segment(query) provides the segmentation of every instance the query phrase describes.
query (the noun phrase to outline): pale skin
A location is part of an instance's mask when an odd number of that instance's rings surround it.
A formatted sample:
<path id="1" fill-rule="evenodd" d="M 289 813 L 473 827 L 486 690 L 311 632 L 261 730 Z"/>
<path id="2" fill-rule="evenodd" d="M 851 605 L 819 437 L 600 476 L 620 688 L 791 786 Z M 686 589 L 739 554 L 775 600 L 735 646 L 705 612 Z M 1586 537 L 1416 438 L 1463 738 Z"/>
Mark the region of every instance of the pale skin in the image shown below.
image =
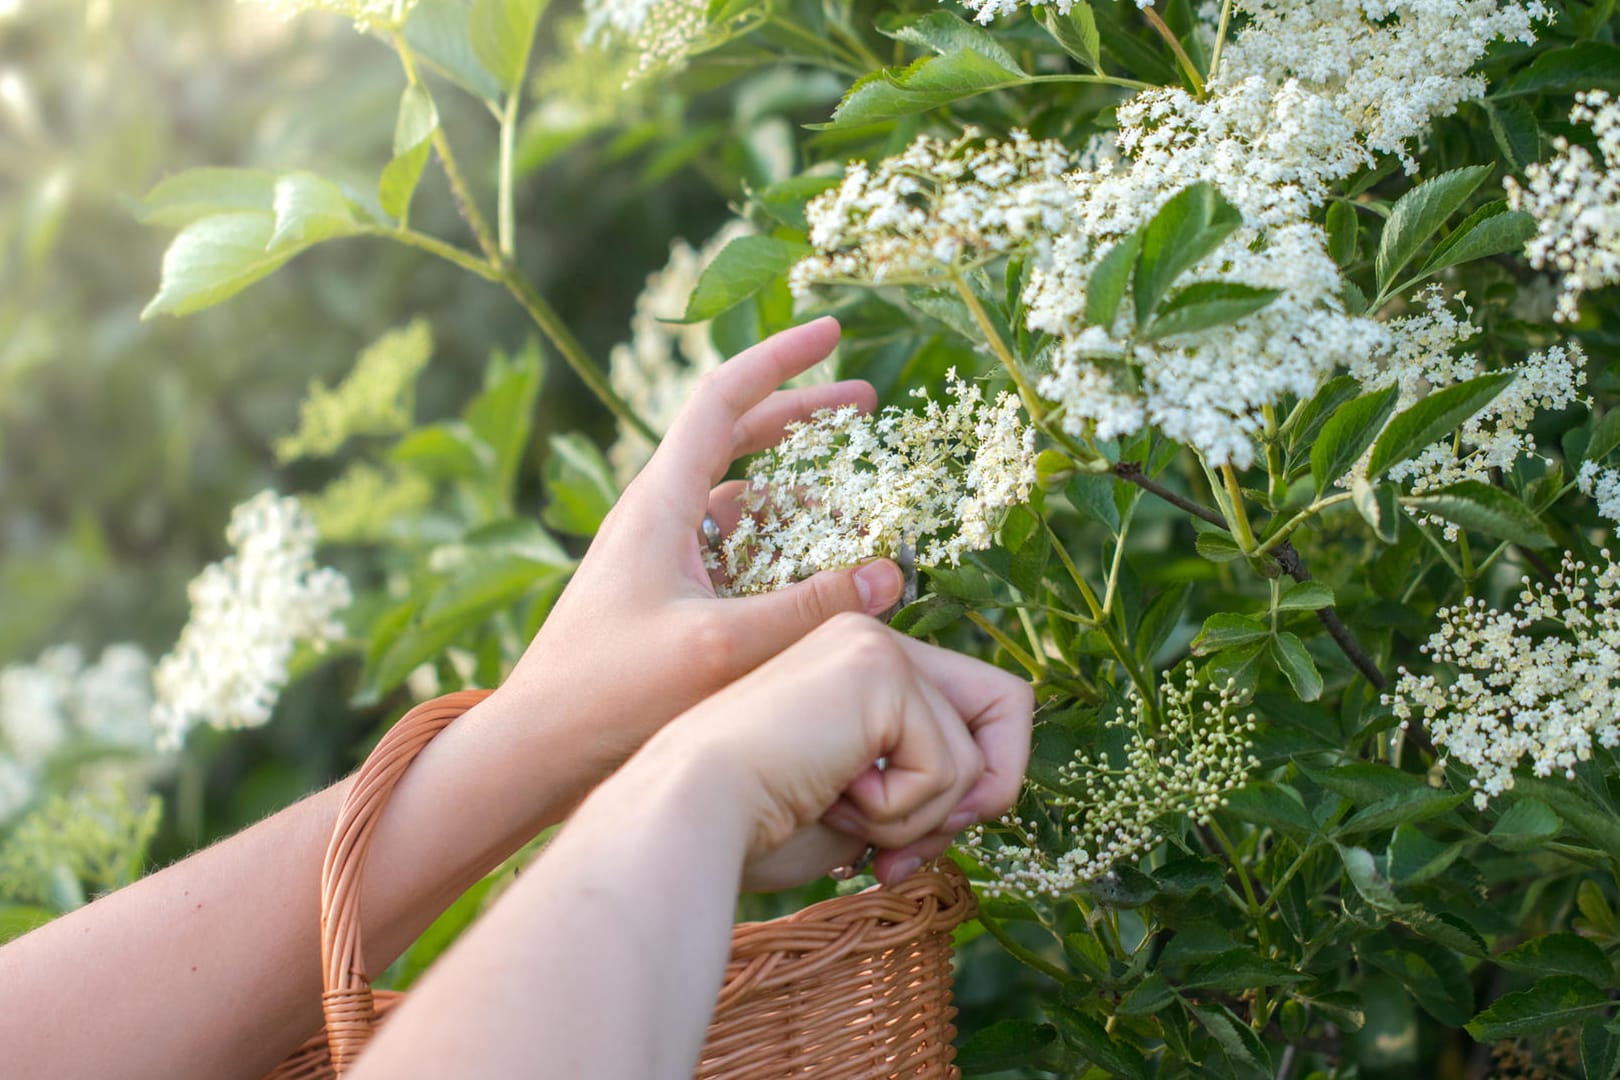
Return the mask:
<path id="1" fill-rule="evenodd" d="M 785 332 L 736 357 L 704 380 L 655 455 L 615 508 L 541 632 L 503 686 L 434 739 L 396 790 L 374 838 L 362 899 L 367 971 L 380 972 L 459 894 L 636 755 L 625 771 L 588 801 L 521 890 L 536 893 L 571 876 L 629 898 L 652 875 L 693 885 L 676 904 L 702 933 L 660 936 L 669 952 L 624 954 L 621 984 L 658 972 L 699 971 L 717 940 L 722 965 L 730 906 L 746 854 L 749 885 L 770 886 L 803 879 L 853 857 L 868 838 L 884 846 L 876 871 L 886 878 L 942 851 L 961 823 L 996 813 L 1014 794 L 1028 740 L 1028 710 L 993 724 L 957 713 L 949 808 L 937 790 L 898 824 L 870 754 L 811 818 L 801 820 L 842 767 L 819 760 L 814 798 L 772 802 L 798 782 L 765 767 L 756 773 L 737 765 L 732 749 L 768 744 L 737 718 L 737 694 L 766 694 L 783 660 L 765 664 L 836 615 L 883 612 L 901 592 L 900 572 L 888 561 L 822 574 L 778 594 L 718 600 L 700 559 L 698 525 L 708 510 L 725 526 L 737 519 L 733 487 L 714 487 L 734 459 L 775 442 L 785 424 L 826 406 L 874 404 L 872 388 L 859 381 L 771 393 L 828 354 L 839 331 L 829 318 Z M 339 782 L 242 833 L 0 948 L 0 1038 L 7 1076 L 253 1077 L 262 1075 L 320 1026 L 318 908 L 320 864 L 347 782 Z M 480 954 L 501 955 L 500 933 L 527 934 L 533 921 L 504 901 L 451 965 L 424 984 L 423 993 L 453 993 L 460 968 L 478 969 Z M 791 837 L 753 828 L 783 804 L 793 806 Z M 592 847 L 617 853 L 603 862 L 641 866 L 620 883 L 593 863 Z M 641 1006 L 650 1016 L 672 1004 L 651 978 Z M 689 1023 L 700 1041 L 703 1018 L 678 1015 L 667 1029 L 676 1045 Z M 574 948 L 544 933 L 507 950 Z M 666 815 L 624 814 L 655 791 Z M 561 997 L 577 990 L 576 972 L 552 968 Z M 681 736 L 639 747 L 678 715 Z M 567 905 L 541 896 L 538 906 L 568 921 Z M 835 740 L 844 752 L 871 748 L 853 735 Z M 740 732 L 733 743 L 699 734 L 706 729 Z M 557 1053 L 584 1053 L 566 1031 Z M 959 761 L 963 731 L 978 755 Z M 439 1033 L 446 1045 L 469 1036 L 461 1029 Z M 574 933 L 596 933 L 590 911 Z M 611 791 L 634 792 L 614 811 Z"/>

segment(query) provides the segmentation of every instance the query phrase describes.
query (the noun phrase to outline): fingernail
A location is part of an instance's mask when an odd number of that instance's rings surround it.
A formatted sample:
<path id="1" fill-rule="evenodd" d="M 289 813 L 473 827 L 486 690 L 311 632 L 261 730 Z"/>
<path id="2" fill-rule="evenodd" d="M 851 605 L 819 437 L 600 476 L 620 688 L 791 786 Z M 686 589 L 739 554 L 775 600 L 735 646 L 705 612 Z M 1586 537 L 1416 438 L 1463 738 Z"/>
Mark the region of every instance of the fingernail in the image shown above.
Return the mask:
<path id="1" fill-rule="evenodd" d="M 864 610 L 870 614 L 877 615 L 888 609 L 898 597 L 903 587 L 903 581 L 897 565 L 885 559 L 877 559 L 861 566 L 855 571 L 854 580 Z"/>
<path id="2" fill-rule="evenodd" d="M 978 816 L 972 811 L 960 811 L 949 816 L 944 823 L 945 831 L 952 834 L 957 833 L 967 828 L 976 822 Z"/>
<path id="3" fill-rule="evenodd" d="M 885 883 L 890 884 L 896 884 L 910 877 L 920 869 L 922 861 L 919 857 L 909 856 L 898 860 L 890 866 Z"/>

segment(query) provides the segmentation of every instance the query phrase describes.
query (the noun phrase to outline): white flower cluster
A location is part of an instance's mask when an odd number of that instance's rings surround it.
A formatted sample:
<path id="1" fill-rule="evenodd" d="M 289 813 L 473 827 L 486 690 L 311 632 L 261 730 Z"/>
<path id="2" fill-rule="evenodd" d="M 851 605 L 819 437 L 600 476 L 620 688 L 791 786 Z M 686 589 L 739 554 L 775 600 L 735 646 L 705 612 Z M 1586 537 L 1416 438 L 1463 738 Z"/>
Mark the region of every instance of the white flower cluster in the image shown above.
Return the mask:
<path id="1" fill-rule="evenodd" d="M 74 645 L 60 645 L 44 651 L 34 664 L 11 664 L 0 671 L 0 823 L 7 820 L 36 798 L 42 778 L 53 760 L 68 750 L 85 759 L 114 755 L 149 755 L 154 749 L 153 735 L 147 720 L 152 704 L 152 663 L 143 650 L 131 643 L 108 645 L 97 661 L 88 665 L 81 649 Z"/>
<path id="2" fill-rule="evenodd" d="M 1556 316 L 1565 322 L 1576 318 L 1582 292 L 1620 281 L 1620 175 L 1610 171 L 1620 164 L 1620 105 L 1606 92 L 1596 90 L 1576 95 L 1577 102 L 1570 115 L 1571 123 L 1587 125 L 1596 138 L 1601 165 L 1584 146 L 1571 144 L 1563 135 L 1554 138 L 1555 155 L 1549 162 L 1527 166 L 1525 187 L 1510 176 L 1504 181 L 1511 208 L 1528 212 L 1538 220 L 1537 235 L 1528 242 L 1525 252 L 1536 269 L 1551 268 L 1563 275 Z"/>
<path id="3" fill-rule="evenodd" d="M 629 341 L 613 347 L 609 361 L 611 386 L 655 431 L 666 431 L 702 376 L 725 360 L 713 343 L 709 323 L 679 324 L 662 321 L 680 317 L 704 270 L 728 243 L 753 231 L 744 221 L 728 223 L 698 250 L 679 237 L 672 242 L 667 265 L 650 275 L 635 302 Z M 622 424 L 608 455 L 621 488 L 628 483 L 652 455 L 654 445 L 633 429 Z"/>
<path id="4" fill-rule="evenodd" d="M 1419 717 L 1436 746 L 1451 758 L 1473 770 L 1474 804 L 1483 809 L 1492 797 L 1514 787 L 1514 770 L 1527 763 L 1539 778 L 1559 773 L 1572 778 L 1575 765 L 1590 758 L 1594 744 L 1612 748 L 1620 744 L 1620 569 L 1604 550 L 1601 563 L 1591 566 L 1568 555 L 1550 586 L 1526 580 L 1510 611 L 1497 612 L 1475 597 L 1439 612 L 1440 627 L 1422 649 L 1433 663 L 1450 670 L 1447 679 L 1400 670 L 1398 683 L 1384 701 L 1404 724 Z"/>
<path id="5" fill-rule="evenodd" d="M 1620 470 L 1600 467 L 1596 462 L 1586 461 L 1577 474 L 1577 483 L 1580 490 L 1594 499 L 1599 515 L 1620 523 Z"/>
<path id="6" fill-rule="evenodd" d="M 376 27 L 402 27 L 417 0 L 261 0 L 264 5 L 285 19 L 310 11 L 323 11 L 346 17 L 354 22 L 356 29 L 364 32 Z"/>
<path id="7" fill-rule="evenodd" d="M 1388 476 L 1416 493 L 1466 480 L 1490 482 L 1493 471 L 1504 471 L 1536 448 L 1529 428 L 1539 410 L 1564 409 L 1576 403 L 1586 380 L 1586 355 L 1577 343 L 1552 347 L 1503 370 L 1514 373 L 1514 379 L 1495 398 L 1461 426 L 1456 436 L 1438 441 L 1413 458 L 1390 469 Z M 1387 354 L 1350 364 L 1350 373 L 1369 389 L 1400 383 L 1399 412 L 1428 394 L 1485 373 L 1474 353 L 1459 353 L 1460 346 L 1478 334 L 1463 297 L 1457 297 L 1460 318 L 1440 288 L 1432 287 L 1418 297 L 1424 311 L 1390 321 L 1391 348 Z M 1343 483 L 1365 472 L 1360 464 Z M 1457 526 L 1447 524 L 1447 535 L 1454 539 Z"/>
<path id="8" fill-rule="evenodd" d="M 173 650 L 160 661 L 154 675 L 157 700 L 150 717 L 162 748 L 179 747 L 189 729 L 201 722 L 225 729 L 258 726 L 267 723 L 279 692 L 289 677 L 289 662 L 299 641 L 320 647 L 343 636 L 343 628 L 335 617 L 351 600 L 350 584 L 338 570 L 317 567 L 313 557 L 317 536 L 315 524 L 296 498 L 283 498 L 267 490 L 235 508 L 226 535 L 234 554 L 205 568 L 187 587 L 192 613 Z"/>
<path id="9" fill-rule="evenodd" d="M 801 295 L 816 283 L 904 284 L 945 280 L 954 271 L 1030 242 L 1037 247 L 1063 223 L 1071 197 L 1061 178 L 1072 163 L 1068 151 L 1057 141 L 1040 141 L 1015 128 L 1005 140 L 986 136 L 971 126 L 953 140 L 922 134 L 900 155 L 883 160 L 874 170 L 863 161 L 850 162 L 840 186 L 818 196 L 807 206 L 811 243 L 818 251 L 793 267 L 789 283 Z"/>
<path id="10" fill-rule="evenodd" d="M 1205 824 L 1231 791 L 1244 785 L 1259 763 L 1251 751 L 1255 717 L 1236 713 L 1240 696 L 1232 684 L 1214 689 L 1212 697 L 1198 682 L 1190 661 L 1179 686 L 1172 672 L 1161 683 L 1162 719 L 1155 730 L 1147 707 L 1132 690 L 1130 715 L 1121 715 L 1108 726 L 1125 728 L 1125 742 L 1120 760 L 1079 754 L 1060 771 L 1064 793 L 1043 793 L 1039 803 L 1052 821 L 1028 821 L 1015 812 L 994 823 L 976 826 L 965 835 L 964 846 L 994 876 L 981 886 L 987 895 L 1056 896 L 1072 893 L 1110 873 L 1117 864 L 1136 860 L 1164 839 L 1162 829 L 1167 819 L 1178 817 Z"/>
<path id="11" fill-rule="evenodd" d="M 848 566 L 876 556 L 896 557 L 904 543 L 913 545 L 920 565 L 957 564 L 963 552 L 989 548 L 1003 511 L 1028 499 L 1035 476 L 1034 430 L 1023 420 L 1017 399 L 1007 392 L 986 403 L 979 388 L 958 378 L 953 370 L 946 378 L 953 401 L 943 406 L 919 390 L 920 412 L 890 407 L 875 415 L 862 415 L 852 406 L 819 412 L 811 422 L 792 426 L 781 445 L 751 463 L 741 503 L 746 513 L 727 537 L 718 562 L 730 594 L 758 593 L 782 587 L 824 569 Z"/>
<path id="12" fill-rule="evenodd" d="M 634 81 L 660 70 L 680 66 L 694 46 L 701 42 L 709 31 L 707 3 L 703 0 L 585 0 L 585 24 L 580 43 L 589 47 L 611 41 L 621 42 L 637 58 L 627 81 Z"/>

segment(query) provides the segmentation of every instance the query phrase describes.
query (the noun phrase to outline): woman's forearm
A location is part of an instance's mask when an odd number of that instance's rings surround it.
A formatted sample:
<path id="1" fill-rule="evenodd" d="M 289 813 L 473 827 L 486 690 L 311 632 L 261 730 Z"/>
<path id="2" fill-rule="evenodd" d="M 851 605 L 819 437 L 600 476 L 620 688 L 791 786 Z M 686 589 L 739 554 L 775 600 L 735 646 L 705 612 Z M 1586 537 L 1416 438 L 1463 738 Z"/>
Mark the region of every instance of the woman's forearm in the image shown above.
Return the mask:
<path id="1" fill-rule="evenodd" d="M 7 1076 L 259 1077 L 320 1026 L 319 887 L 322 860 L 348 781 L 314 795 L 238 835 L 0 948 L 0 1038 Z M 577 759 L 579 741 L 546 730 L 543 717 L 517 715 L 517 706 L 495 695 L 455 721 L 424 750 L 396 790 L 374 838 L 362 901 L 367 968 L 378 973 L 464 889 L 573 804 L 591 768 Z"/>
<path id="2" fill-rule="evenodd" d="M 735 787 L 709 763 L 674 753 L 642 753 L 589 798 L 543 855 L 418 986 L 353 1073 L 357 1080 L 406 1077 L 477 1076 L 591 1077 L 595 1080 L 658 1080 L 691 1077 L 725 969 L 737 888 L 752 823 Z"/>

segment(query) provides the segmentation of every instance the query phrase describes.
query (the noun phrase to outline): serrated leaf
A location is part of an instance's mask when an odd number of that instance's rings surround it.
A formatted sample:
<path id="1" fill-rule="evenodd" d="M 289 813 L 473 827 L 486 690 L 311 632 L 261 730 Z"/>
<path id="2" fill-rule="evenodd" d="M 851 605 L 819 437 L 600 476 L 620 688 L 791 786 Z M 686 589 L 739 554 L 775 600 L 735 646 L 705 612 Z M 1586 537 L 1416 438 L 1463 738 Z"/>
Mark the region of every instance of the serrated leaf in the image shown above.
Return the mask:
<path id="1" fill-rule="evenodd" d="M 1564 932 L 1545 935 L 1524 943 L 1498 958 L 1498 962 L 1509 969 L 1540 975 L 1558 974 L 1578 976 L 1600 987 L 1610 986 L 1615 979 L 1614 965 L 1597 944 L 1576 934 Z"/>
<path id="2" fill-rule="evenodd" d="M 1048 1048 L 1057 1041 L 1057 1032 L 1053 1025 L 1022 1020 L 1002 1020 L 981 1029 L 967 1038 L 957 1052 L 955 1065 L 966 1073 L 995 1072 L 1040 1062 Z"/>
<path id="3" fill-rule="evenodd" d="M 1607 1007 L 1610 1000 L 1605 992 L 1585 979 L 1568 975 L 1552 975 L 1540 979 L 1529 989 L 1504 995 L 1464 1026 L 1476 1040 L 1489 1042 L 1569 1025 Z"/>
<path id="4" fill-rule="evenodd" d="M 1273 1075 L 1269 1054 L 1252 1029 L 1223 1005 L 1192 1007 L 1192 1011 L 1232 1064 L 1263 1076 Z"/>
<path id="5" fill-rule="evenodd" d="M 1169 1005 L 1175 998 L 1175 994 L 1168 982 L 1162 974 L 1156 972 L 1151 974 L 1126 994 L 1117 1007 L 1119 1014 L 1130 1016 L 1152 1015 Z"/>
<path id="6" fill-rule="evenodd" d="M 541 519 L 551 528 L 577 536 L 593 536 L 618 497 L 618 490 L 612 471 L 594 442 L 579 431 L 550 436 L 550 452 L 542 474 L 548 499 Z"/>
<path id="7" fill-rule="evenodd" d="M 864 78 L 853 85 L 834 112 L 832 122 L 818 127 L 827 128 L 848 127 L 879 123 L 925 112 L 968 97 L 1021 85 L 1029 78 L 1009 69 L 975 49 L 963 48 L 941 56 L 925 58 L 903 69 L 886 69 Z"/>
<path id="8" fill-rule="evenodd" d="M 1134 290 L 1135 317 L 1138 327 L 1146 325 L 1163 297 L 1177 278 L 1212 252 L 1243 223 L 1241 215 L 1211 183 L 1199 183 L 1190 186 L 1171 198 L 1147 224 L 1143 231 L 1142 250 L 1135 275 Z"/>
<path id="9" fill-rule="evenodd" d="M 1143 239 L 1142 230 L 1136 230 L 1114 244 L 1098 263 L 1088 284 L 1085 305 L 1086 323 L 1106 329 L 1112 327 L 1136 267 Z"/>
<path id="10" fill-rule="evenodd" d="M 1147 1073 L 1145 1063 L 1140 1052 L 1129 1043 L 1113 1039 L 1099 1022 L 1088 1016 L 1075 1010 L 1061 1006 L 1051 1013 L 1065 1041 L 1078 1050 L 1089 1060 L 1112 1075 L 1137 1080 L 1145 1080 Z"/>
<path id="11" fill-rule="evenodd" d="M 1369 964 L 1389 974 L 1404 984 L 1418 1004 L 1439 1022 L 1449 1027 L 1461 1027 L 1474 1012 L 1473 989 L 1460 959 L 1449 950 L 1429 941 L 1418 939 L 1407 939 L 1378 948 L 1363 949 L 1361 956 Z"/>
<path id="12" fill-rule="evenodd" d="M 1620 48 L 1594 41 L 1582 41 L 1568 48 L 1546 51 L 1489 95 L 1493 100 L 1525 94 L 1549 92 L 1567 92 L 1597 88 L 1620 90 Z"/>
<path id="13" fill-rule="evenodd" d="M 1507 100 L 1484 103 L 1488 127 L 1511 172 L 1522 173 L 1529 164 L 1540 161 L 1543 155 L 1541 130 L 1533 108 L 1523 101 Z"/>
<path id="14" fill-rule="evenodd" d="M 1296 790 L 1283 784 L 1271 781 L 1255 781 L 1228 793 L 1224 810 L 1239 820 L 1255 824 L 1305 833 L 1317 832 L 1317 826 Z"/>
<path id="15" fill-rule="evenodd" d="M 1411 189 L 1396 202 L 1385 224 L 1376 263 L 1377 284 L 1381 291 L 1387 288 L 1397 275 L 1454 212 L 1459 209 L 1490 173 L 1490 166 L 1470 166 L 1441 174 Z"/>
<path id="16" fill-rule="evenodd" d="M 790 267 L 813 250 L 807 245 L 772 237 L 755 235 L 735 238 L 727 244 L 705 269 L 691 295 L 682 321 L 689 323 L 709 320 L 751 297 L 786 273 Z"/>
<path id="17" fill-rule="evenodd" d="M 1491 537 L 1530 547 L 1542 547 L 1552 544 L 1552 539 L 1531 510 L 1508 493 L 1479 481 L 1465 481 L 1404 499 L 1404 504 L 1417 511 L 1441 518 Z"/>
<path id="18" fill-rule="evenodd" d="M 1327 487 L 1336 481 L 1362 456 L 1378 437 L 1393 413 L 1399 397 L 1399 384 L 1392 385 L 1363 395 L 1339 407 L 1324 423 L 1310 451 L 1311 471 L 1316 494 L 1320 496 Z"/>
<path id="19" fill-rule="evenodd" d="M 943 55 L 963 49 L 971 49 L 994 61 L 1008 71 L 1021 75 L 1026 74 L 1013 56 L 994 35 L 984 28 L 969 22 L 952 12 L 941 10 L 891 26 L 879 25 L 880 32 L 891 38 Z"/>
<path id="20" fill-rule="evenodd" d="M 1515 778 L 1515 789 L 1525 796 L 1535 798 L 1545 803 L 1569 826 L 1615 858 L 1620 858 L 1620 816 L 1609 806 L 1595 800 L 1561 777 L 1557 781 L 1547 778 L 1527 776 Z"/>
<path id="21" fill-rule="evenodd" d="M 1192 654 L 1201 656 L 1267 638 L 1271 632 L 1269 625 L 1256 617 L 1232 613 L 1218 613 L 1207 618 L 1200 632 L 1191 644 Z"/>
<path id="22" fill-rule="evenodd" d="M 509 92 L 519 86 L 524 76 L 536 27 L 546 5 L 546 0 L 474 0 L 468 16 L 468 39 L 481 67 L 494 77 L 503 89 Z"/>
<path id="23" fill-rule="evenodd" d="M 416 0 L 407 19 L 404 32 L 407 42 L 420 58 L 468 92 L 486 101 L 496 104 L 501 94 L 501 84 L 480 63 L 469 38 L 468 6 L 461 0 Z"/>
<path id="24" fill-rule="evenodd" d="M 1324 681 L 1303 643 L 1294 633 L 1284 631 L 1277 634 L 1270 642 L 1271 656 L 1302 701 L 1315 701 L 1321 696 Z"/>
<path id="25" fill-rule="evenodd" d="M 1542 847 L 1562 830 L 1563 822 L 1553 810 L 1538 799 L 1523 797 L 1514 802 L 1500 818 L 1489 834 L 1490 843 L 1503 850 L 1517 852 L 1536 850 Z"/>
<path id="26" fill-rule="evenodd" d="M 1266 307 L 1281 294 L 1281 290 L 1253 287 L 1238 282 L 1197 282 L 1183 289 L 1161 306 L 1144 332 L 1144 336 L 1150 340 L 1163 338 L 1178 334 L 1191 333 L 1233 323 Z"/>
<path id="27" fill-rule="evenodd" d="M 1581 1044 L 1581 1061 L 1585 1080 L 1613 1080 L 1620 1071 L 1620 1038 L 1608 1031 L 1601 1016 L 1592 1016 L 1583 1025 Z"/>
<path id="28" fill-rule="evenodd" d="M 438 115 L 433 99 L 425 87 L 418 84 L 408 86 L 402 96 L 397 116 L 393 141 L 393 156 L 381 172 L 378 188 L 378 202 L 384 212 L 403 223 L 408 219 L 409 206 L 431 151 L 431 138 L 438 125 Z"/>
<path id="29" fill-rule="evenodd" d="M 1244 556 L 1242 549 L 1229 533 L 1213 529 L 1198 531 L 1195 537 L 1195 550 L 1202 557 L 1210 561 L 1218 563 L 1230 562 Z"/>
<path id="30" fill-rule="evenodd" d="M 1418 823 L 1448 812 L 1467 798 L 1467 794 L 1458 794 L 1446 789 L 1422 787 L 1407 792 L 1386 797 L 1359 810 L 1337 828 L 1336 833 L 1345 836 L 1388 829 L 1398 825 Z"/>
<path id="31" fill-rule="evenodd" d="M 1348 876 L 1357 893 L 1374 908 L 1385 913 L 1398 913 L 1409 907 L 1397 897 L 1389 881 L 1380 871 L 1373 855 L 1363 847 L 1335 845 Z"/>
<path id="32" fill-rule="evenodd" d="M 1387 852 L 1388 876 L 1394 884 L 1403 886 L 1421 884 L 1444 872 L 1466 849 L 1464 842 L 1444 843 L 1433 839 L 1410 824 L 1402 824 L 1395 829 Z"/>
<path id="33" fill-rule="evenodd" d="M 296 252 L 270 254 L 267 248 L 275 228 L 274 218 L 268 213 L 246 212 L 214 215 L 190 223 L 177 234 L 163 256 L 161 283 L 157 294 L 142 312 L 142 320 L 160 314 L 186 315 L 218 303 L 275 271 Z"/>
<path id="34" fill-rule="evenodd" d="M 891 627 L 914 638 L 923 638 L 936 633 L 960 619 L 967 611 L 966 605 L 957 599 L 936 595 L 929 595 L 901 609 L 890 622 Z"/>
<path id="35" fill-rule="evenodd" d="M 206 167 L 188 170 L 159 181 L 142 200 L 136 213 L 137 220 L 144 224 L 182 228 L 200 219 L 214 215 L 248 211 L 271 212 L 276 173 L 262 169 Z"/>
<path id="36" fill-rule="evenodd" d="M 1280 596 L 1276 606 L 1278 611 L 1295 610 L 1306 610 L 1313 611 L 1332 606 L 1335 601 L 1333 590 L 1323 583 L 1315 581 L 1305 581 L 1292 584 Z"/>
<path id="37" fill-rule="evenodd" d="M 1593 432 L 1582 457 L 1584 461 L 1600 462 L 1620 444 L 1620 407 L 1609 411 L 1594 425 Z"/>
<path id="38" fill-rule="evenodd" d="M 1235 948 L 1209 960 L 1194 965 L 1180 982 L 1185 989 L 1207 989 L 1237 992 L 1255 988 L 1307 981 L 1310 977 L 1279 961 L 1267 959 L 1257 955 L 1251 949 Z"/>
<path id="39" fill-rule="evenodd" d="M 1074 0 L 1067 14 L 1060 14 L 1054 5 L 1045 5 L 1039 8 L 1042 23 L 1057 43 L 1072 57 L 1096 73 L 1102 75 L 1101 54 L 1101 40 L 1094 13 L 1086 0 Z"/>
<path id="40" fill-rule="evenodd" d="M 1322 426 L 1340 407 L 1357 397 L 1361 390 L 1360 382 L 1349 376 L 1337 376 L 1324 383 L 1314 396 L 1294 413 L 1287 423 L 1286 433 L 1290 452 L 1313 444 Z"/>
<path id="41" fill-rule="evenodd" d="M 1336 201 L 1330 205 L 1326 217 L 1326 228 L 1330 255 L 1341 268 L 1349 266 L 1355 259 L 1357 253 L 1360 229 L 1359 217 L 1353 205 L 1347 201 Z"/>
<path id="42" fill-rule="evenodd" d="M 336 184 L 313 173 L 296 171 L 279 178 L 273 192 L 274 230 L 266 245 L 270 253 L 291 255 L 317 243 L 354 234 L 362 225 L 353 203 Z"/>
<path id="43" fill-rule="evenodd" d="M 1450 240 L 1425 263 L 1420 272 L 1426 276 L 1460 264 L 1500 254 L 1520 251 L 1537 230 L 1535 219 L 1525 212 L 1505 210 L 1486 217 L 1470 225 L 1459 227 L 1459 236 L 1454 243 Z"/>
<path id="44" fill-rule="evenodd" d="M 1400 508 L 1398 500 L 1398 489 L 1392 484 L 1371 485 L 1364 478 L 1356 477 L 1351 486 L 1352 501 L 1359 514 L 1372 530 L 1379 540 L 1386 544 L 1394 544 L 1398 538 Z"/>

